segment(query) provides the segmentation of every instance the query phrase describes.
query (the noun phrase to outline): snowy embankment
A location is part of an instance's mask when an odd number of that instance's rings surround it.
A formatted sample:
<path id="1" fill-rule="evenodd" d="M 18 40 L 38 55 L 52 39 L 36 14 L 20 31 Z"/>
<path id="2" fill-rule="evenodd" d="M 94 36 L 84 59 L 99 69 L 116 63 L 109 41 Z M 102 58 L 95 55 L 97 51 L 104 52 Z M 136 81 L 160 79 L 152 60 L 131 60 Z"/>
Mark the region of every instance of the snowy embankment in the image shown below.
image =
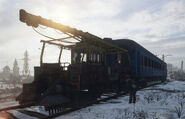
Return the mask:
<path id="1" fill-rule="evenodd" d="M 6 102 L 0 103 L 0 109 L 8 107 L 20 105 L 19 104 L 17 101 L 8 101 L 10 102 Z"/>
<path id="2" fill-rule="evenodd" d="M 144 89 L 137 92 L 137 100 L 136 104 L 128 104 L 129 96 L 126 96 L 120 97 L 116 99 L 110 100 L 104 103 L 94 105 L 66 115 L 58 117 L 57 119 L 177 119 L 180 117 L 181 119 L 185 119 L 185 82 L 175 81 L 174 81 L 163 85 L 162 84 Z"/>

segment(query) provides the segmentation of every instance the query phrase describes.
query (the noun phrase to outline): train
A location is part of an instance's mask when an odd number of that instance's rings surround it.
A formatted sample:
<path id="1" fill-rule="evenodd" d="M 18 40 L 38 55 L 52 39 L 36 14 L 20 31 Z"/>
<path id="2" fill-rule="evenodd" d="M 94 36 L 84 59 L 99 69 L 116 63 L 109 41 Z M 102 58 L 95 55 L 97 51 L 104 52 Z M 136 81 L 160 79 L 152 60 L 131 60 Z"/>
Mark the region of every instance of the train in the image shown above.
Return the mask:
<path id="1" fill-rule="evenodd" d="M 166 63 L 143 47 L 134 41 L 129 39 L 122 39 L 100 38 L 87 32 L 85 32 L 46 19 L 26 12 L 27 11 L 20 9 L 20 21 L 27 24 L 29 26 L 36 28 L 40 25 L 46 26 L 60 31 L 69 36 L 67 37 L 56 39 L 52 38 L 51 40 L 40 40 L 43 44 L 41 52 L 40 61 L 40 66 L 34 66 L 34 82 L 27 84 L 23 84 L 23 90 L 21 94 L 16 98 L 20 104 L 24 104 L 29 102 L 33 102 L 38 105 L 42 105 L 46 107 L 61 106 L 66 106 L 72 105 L 78 103 L 82 100 L 87 96 L 93 99 L 96 99 L 102 95 L 102 94 L 112 92 L 119 93 L 123 91 L 129 91 L 128 86 L 128 77 L 137 82 L 138 87 L 145 87 L 153 82 L 162 82 L 166 80 L 167 70 Z M 58 46 L 60 50 L 58 62 L 54 63 L 43 63 L 43 57 L 45 46 L 46 44 Z M 71 51 L 71 59 L 70 63 L 66 62 L 60 62 L 63 49 L 67 49 Z M 74 43 L 69 40 L 74 38 L 77 42 Z M 67 45 L 63 44 L 70 43 Z"/>

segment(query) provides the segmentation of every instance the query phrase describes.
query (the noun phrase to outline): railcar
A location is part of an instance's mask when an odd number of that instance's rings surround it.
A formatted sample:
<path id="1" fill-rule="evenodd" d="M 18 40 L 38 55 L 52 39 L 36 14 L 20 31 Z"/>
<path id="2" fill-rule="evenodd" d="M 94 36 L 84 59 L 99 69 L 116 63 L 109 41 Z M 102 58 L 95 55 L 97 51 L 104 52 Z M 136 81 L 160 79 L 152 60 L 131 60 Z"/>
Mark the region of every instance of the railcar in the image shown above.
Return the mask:
<path id="1" fill-rule="evenodd" d="M 22 104 L 29 102 L 33 102 L 39 105 L 42 105 L 46 107 L 51 107 L 61 105 L 61 106 L 75 104 L 86 98 L 84 96 L 92 97 L 93 99 L 99 97 L 102 93 L 113 92 L 128 91 L 127 84 L 127 79 L 129 76 L 133 80 L 137 81 L 139 86 L 146 86 L 148 82 L 157 81 L 164 81 L 166 78 L 166 63 L 132 40 L 124 39 L 113 40 L 109 38 L 102 39 L 87 32 L 85 32 L 57 23 L 51 21 L 38 16 L 33 15 L 23 10 L 20 10 L 20 21 L 25 23 L 29 26 L 36 27 L 42 25 L 59 30 L 69 36 L 64 38 L 47 40 L 40 40 L 43 44 L 40 59 L 40 66 L 34 67 L 34 81 L 29 84 L 24 84 L 22 93 L 16 99 Z M 60 48 L 60 54 L 59 52 L 58 62 L 54 63 L 43 63 L 43 56 L 46 43 L 47 44 L 54 45 Z M 62 63 L 60 61 L 63 49 L 67 49 L 71 50 L 71 63 Z M 73 38 L 78 41 L 75 43 L 65 40 Z M 61 43 L 72 43 L 69 45 L 65 45 Z"/>
<path id="2" fill-rule="evenodd" d="M 139 44 L 134 41 L 135 40 L 125 39 L 121 39 L 113 40 L 109 39 L 108 41 L 117 45 L 118 46 L 127 50 L 131 60 L 130 64 L 131 70 L 131 74 L 133 79 L 134 79 L 141 83 L 139 84 L 144 84 L 146 87 L 147 83 L 148 83 L 156 81 L 164 81 L 166 80 L 167 72 L 167 67 L 166 63 L 156 56 Z"/>

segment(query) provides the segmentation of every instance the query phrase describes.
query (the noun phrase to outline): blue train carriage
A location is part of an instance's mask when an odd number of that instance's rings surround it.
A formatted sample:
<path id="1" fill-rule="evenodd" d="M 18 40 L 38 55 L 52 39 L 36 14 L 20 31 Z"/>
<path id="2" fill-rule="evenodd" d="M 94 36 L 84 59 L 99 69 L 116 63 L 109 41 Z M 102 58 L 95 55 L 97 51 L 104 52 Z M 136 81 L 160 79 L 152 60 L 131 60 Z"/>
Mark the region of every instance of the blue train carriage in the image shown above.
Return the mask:
<path id="1" fill-rule="evenodd" d="M 146 49 L 134 41 L 133 40 L 125 39 L 112 40 L 110 39 L 104 39 L 115 44 L 120 47 L 125 49 L 128 50 L 129 58 L 125 58 L 124 61 L 125 63 L 123 64 L 129 64 L 131 69 L 130 76 L 131 74 L 131 78 L 137 80 L 141 85 L 145 86 L 149 83 L 152 83 L 166 80 L 167 73 L 166 64 L 166 63 L 154 55 Z M 117 60 L 116 58 L 113 59 Z M 130 58 L 130 62 L 129 60 Z"/>
<path id="2" fill-rule="evenodd" d="M 108 75 L 108 80 L 107 80 L 109 83 L 110 84 L 109 87 L 114 92 L 118 92 L 122 90 L 127 90 L 128 86 L 127 85 L 127 81 L 125 80 L 130 73 L 130 65 L 129 67 L 130 61 L 128 51 L 124 48 L 121 47 L 115 43 L 115 41 L 110 38 L 104 38 L 103 40 L 113 45 L 119 49 L 125 49 L 123 50 L 117 50 L 117 51 L 109 49 L 109 50 L 105 55 L 105 61 L 104 65 L 106 66 Z"/>

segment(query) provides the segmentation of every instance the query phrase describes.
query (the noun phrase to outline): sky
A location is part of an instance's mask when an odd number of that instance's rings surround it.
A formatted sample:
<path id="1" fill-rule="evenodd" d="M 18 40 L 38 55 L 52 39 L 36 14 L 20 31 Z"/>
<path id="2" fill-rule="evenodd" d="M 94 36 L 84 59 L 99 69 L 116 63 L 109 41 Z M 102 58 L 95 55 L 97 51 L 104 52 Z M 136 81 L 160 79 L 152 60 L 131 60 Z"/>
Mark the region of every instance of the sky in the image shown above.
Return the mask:
<path id="1" fill-rule="evenodd" d="M 0 72 L 4 66 L 9 65 L 11 69 L 16 58 L 22 71 L 23 59 L 23 53 L 27 50 L 29 54 L 29 58 L 30 70 L 33 71 L 33 66 L 39 66 L 41 49 L 42 45 L 39 41 L 46 39 L 38 34 L 30 27 L 19 21 L 19 10 L 24 9 L 28 12 L 67 25 L 93 34 L 102 38 L 107 37 L 115 39 L 120 39 L 125 38 L 134 40 L 153 53 L 157 55 L 161 58 L 162 54 L 169 55 L 173 55 L 165 58 L 165 61 L 174 65 L 180 67 L 180 62 L 185 59 L 185 0 L 114 0 L 0 0 Z M 58 53 L 58 48 L 54 47 L 50 49 L 47 45 L 47 51 L 44 55 L 46 58 L 46 62 L 52 61 L 57 61 Z M 42 33 L 57 38 L 62 37 L 63 34 L 51 29 L 39 27 L 37 30 Z M 62 61 L 67 61 L 70 56 L 70 51 L 65 51 L 62 57 Z"/>

